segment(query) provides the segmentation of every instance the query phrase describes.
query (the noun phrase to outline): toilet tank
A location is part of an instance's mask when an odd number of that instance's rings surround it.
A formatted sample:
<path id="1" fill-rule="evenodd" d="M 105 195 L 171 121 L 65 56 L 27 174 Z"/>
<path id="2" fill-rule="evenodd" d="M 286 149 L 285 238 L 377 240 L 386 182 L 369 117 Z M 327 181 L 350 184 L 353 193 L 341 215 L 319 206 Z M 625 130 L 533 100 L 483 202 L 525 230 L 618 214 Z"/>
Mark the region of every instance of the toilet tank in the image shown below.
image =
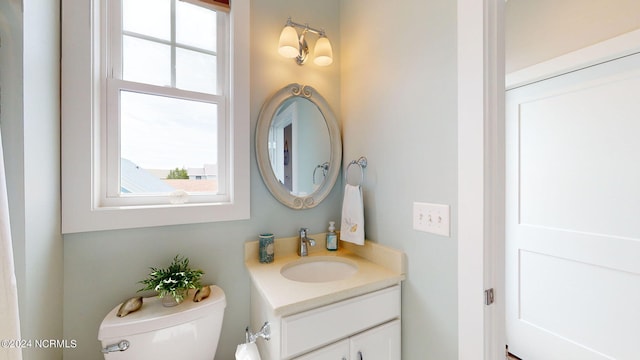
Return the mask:
<path id="1" fill-rule="evenodd" d="M 108 346 L 125 340 L 129 341 L 129 347 L 124 351 L 109 352 L 104 355 L 106 360 L 178 359 L 201 360 L 213 360 L 221 331 L 226 301 L 225 295 L 221 288 L 211 285 L 211 293 L 209 297 L 199 302 L 192 302 L 194 290 L 190 290 L 189 294 L 181 304 L 173 307 L 164 307 L 158 297 L 144 298 L 142 307 L 136 312 L 131 313 L 124 317 L 116 317 L 120 304 L 107 314 L 99 328 L 98 338 L 101 342 L 103 349 Z"/>

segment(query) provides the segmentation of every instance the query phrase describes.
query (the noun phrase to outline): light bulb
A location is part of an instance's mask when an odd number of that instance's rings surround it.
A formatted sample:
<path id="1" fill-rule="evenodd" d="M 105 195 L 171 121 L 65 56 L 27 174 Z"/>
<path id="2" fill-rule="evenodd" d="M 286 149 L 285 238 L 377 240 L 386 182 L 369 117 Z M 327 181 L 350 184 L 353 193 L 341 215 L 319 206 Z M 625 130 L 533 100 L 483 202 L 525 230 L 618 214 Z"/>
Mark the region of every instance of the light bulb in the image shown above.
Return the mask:
<path id="1" fill-rule="evenodd" d="M 321 36 L 317 41 L 314 50 L 314 64 L 321 66 L 328 66 L 333 62 L 332 49 L 329 39 L 325 36 Z"/>
<path id="2" fill-rule="evenodd" d="M 278 50 L 279 54 L 285 57 L 290 58 L 296 58 L 299 54 L 299 40 L 297 32 L 293 26 L 285 26 L 282 31 L 280 37 L 279 41 Z"/>

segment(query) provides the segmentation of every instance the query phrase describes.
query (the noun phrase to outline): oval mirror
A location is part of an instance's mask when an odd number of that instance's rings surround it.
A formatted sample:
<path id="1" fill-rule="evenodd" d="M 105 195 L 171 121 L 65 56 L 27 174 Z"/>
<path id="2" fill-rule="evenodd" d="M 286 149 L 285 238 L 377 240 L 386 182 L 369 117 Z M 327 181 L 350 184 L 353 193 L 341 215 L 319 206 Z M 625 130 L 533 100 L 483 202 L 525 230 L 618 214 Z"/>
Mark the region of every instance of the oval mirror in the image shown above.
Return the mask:
<path id="1" fill-rule="evenodd" d="M 265 185 L 276 199 L 287 206 L 296 209 L 312 208 L 316 206 L 329 194 L 335 183 L 340 170 L 342 154 L 342 146 L 339 126 L 336 118 L 325 99 L 313 87 L 297 84 L 291 84 L 277 91 L 263 106 L 259 116 L 256 132 L 256 155 L 259 169 Z"/>

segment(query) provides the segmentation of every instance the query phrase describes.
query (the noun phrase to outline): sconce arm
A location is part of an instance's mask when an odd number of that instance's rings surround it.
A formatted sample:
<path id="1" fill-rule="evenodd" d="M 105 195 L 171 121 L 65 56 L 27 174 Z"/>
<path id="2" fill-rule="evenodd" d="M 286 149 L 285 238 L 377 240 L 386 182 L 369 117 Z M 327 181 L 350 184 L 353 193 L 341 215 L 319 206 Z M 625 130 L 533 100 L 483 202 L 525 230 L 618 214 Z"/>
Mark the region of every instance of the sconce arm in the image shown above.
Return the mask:
<path id="1" fill-rule="evenodd" d="M 325 30 L 323 29 L 316 29 L 312 27 L 311 27 L 307 24 L 302 24 L 292 21 L 291 17 L 290 16 L 287 20 L 286 26 L 291 26 L 306 30 L 307 31 L 314 33 L 320 36 L 326 36 Z"/>

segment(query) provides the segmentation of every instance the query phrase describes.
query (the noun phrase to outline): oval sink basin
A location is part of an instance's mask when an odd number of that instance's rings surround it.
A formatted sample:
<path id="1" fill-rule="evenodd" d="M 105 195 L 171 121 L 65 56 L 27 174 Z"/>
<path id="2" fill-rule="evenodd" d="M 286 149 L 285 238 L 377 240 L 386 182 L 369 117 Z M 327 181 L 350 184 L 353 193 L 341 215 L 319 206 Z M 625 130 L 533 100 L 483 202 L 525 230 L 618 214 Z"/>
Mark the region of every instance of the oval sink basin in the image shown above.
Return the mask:
<path id="1" fill-rule="evenodd" d="M 345 279 L 355 274 L 358 270 L 357 265 L 349 260 L 332 257 L 314 257 L 299 260 L 285 265 L 281 270 L 281 274 L 286 278 L 290 280 L 302 282 L 327 282 L 341 280 Z"/>

